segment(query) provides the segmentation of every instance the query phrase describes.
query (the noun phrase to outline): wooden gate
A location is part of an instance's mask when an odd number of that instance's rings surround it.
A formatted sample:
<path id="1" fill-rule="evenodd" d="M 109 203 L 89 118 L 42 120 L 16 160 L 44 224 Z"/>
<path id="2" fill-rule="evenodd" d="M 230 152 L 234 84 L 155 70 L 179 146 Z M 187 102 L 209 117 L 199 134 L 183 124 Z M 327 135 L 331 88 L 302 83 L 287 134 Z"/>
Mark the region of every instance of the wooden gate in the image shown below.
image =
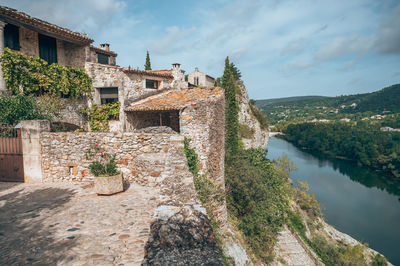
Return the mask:
<path id="1" fill-rule="evenodd" d="M 0 127 L 0 181 L 7 181 L 22 182 L 24 181 L 23 160 L 22 144 L 21 133 L 20 129 L 16 129 L 11 127 Z"/>

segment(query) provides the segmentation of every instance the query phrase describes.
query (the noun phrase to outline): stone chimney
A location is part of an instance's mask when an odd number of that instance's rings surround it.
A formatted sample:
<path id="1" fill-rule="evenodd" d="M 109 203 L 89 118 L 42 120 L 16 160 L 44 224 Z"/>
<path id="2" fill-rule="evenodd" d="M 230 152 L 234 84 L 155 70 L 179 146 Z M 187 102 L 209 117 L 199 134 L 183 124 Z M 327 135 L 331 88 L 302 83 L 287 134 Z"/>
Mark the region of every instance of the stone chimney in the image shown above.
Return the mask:
<path id="1" fill-rule="evenodd" d="M 106 43 L 102 43 L 101 45 L 100 43 L 100 48 L 106 51 L 110 51 L 110 44 Z"/>
<path id="2" fill-rule="evenodd" d="M 195 68 L 195 72 L 199 72 L 199 70 L 196 66 Z"/>
<path id="3" fill-rule="evenodd" d="M 173 63 L 172 66 L 172 70 L 179 70 L 180 69 L 180 65 L 182 64 L 178 63 Z"/>

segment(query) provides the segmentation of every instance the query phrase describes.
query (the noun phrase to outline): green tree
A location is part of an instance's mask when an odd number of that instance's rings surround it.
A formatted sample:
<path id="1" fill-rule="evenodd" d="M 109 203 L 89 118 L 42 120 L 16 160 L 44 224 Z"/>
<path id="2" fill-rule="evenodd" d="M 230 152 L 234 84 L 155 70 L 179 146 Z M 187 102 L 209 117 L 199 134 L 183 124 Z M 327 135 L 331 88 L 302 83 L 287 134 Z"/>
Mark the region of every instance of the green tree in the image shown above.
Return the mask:
<path id="1" fill-rule="evenodd" d="M 26 96 L 21 94 L 13 96 L 4 95 L 0 96 L 0 124 L 16 124 L 23 120 L 43 119 L 44 118 L 40 113 L 37 107 L 34 96 Z"/>
<path id="2" fill-rule="evenodd" d="M 149 51 L 147 51 L 146 60 L 144 67 L 145 67 L 145 70 L 152 70 L 151 65 L 149 53 Z"/>
<path id="3" fill-rule="evenodd" d="M 239 69 L 238 69 L 234 63 L 230 63 L 230 68 L 235 80 L 237 81 L 241 79 L 241 73 Z"/>
<path id="4" fill-rule="evenodd" d="M 229 57 L 226 57 L 225 64 L 225 68 L 224 73 L 222 79 L 222 86 L 225 90 L 225 147 L 225 151 L 226 156 L 225 160 L 228 165 L 233 157 L 238 153 L 239 145 L 238 129 L 239 129 L 238 117 L 238 113 L 239 109 L 236 97 L 236 83 L 230 67 Z"/>

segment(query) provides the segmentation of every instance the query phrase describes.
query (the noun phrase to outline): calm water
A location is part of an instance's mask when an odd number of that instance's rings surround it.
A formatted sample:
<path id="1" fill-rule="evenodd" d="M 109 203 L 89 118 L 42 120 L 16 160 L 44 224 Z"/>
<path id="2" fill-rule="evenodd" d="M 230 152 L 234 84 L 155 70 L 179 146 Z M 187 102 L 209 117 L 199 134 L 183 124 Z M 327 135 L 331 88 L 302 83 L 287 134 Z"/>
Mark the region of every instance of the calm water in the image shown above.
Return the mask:
<path id="1" fill-rule="evenodd" d="M 306 153 L 284 140 L 273 137 L 269 140 L 267 158 L 271 160 L 278 158 L 285 152 L 298 169 L 290 175 L 293 181 L 308 181 L 310 192 L 315 194 L 321 206 L 328 223 L 332 225 L 340 231 L 346 233 L 360 241 L 367 242 L 369 246 L 385 255 L 389 261 L 396 265 L 400 265 L 400 181 L 382 177 L 379 173 L 358 167 L 351 163 L 342 160 L 332 159 L 318 155 Z"/>

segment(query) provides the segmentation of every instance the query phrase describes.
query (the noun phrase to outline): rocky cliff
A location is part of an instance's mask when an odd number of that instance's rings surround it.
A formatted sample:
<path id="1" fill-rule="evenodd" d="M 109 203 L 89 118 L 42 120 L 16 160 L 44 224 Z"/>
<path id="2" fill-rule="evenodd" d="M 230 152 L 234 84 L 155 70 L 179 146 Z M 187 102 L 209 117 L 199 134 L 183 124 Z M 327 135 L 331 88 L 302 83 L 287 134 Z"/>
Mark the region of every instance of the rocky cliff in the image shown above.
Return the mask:
<path id="1" fill-rule="evenodd" d="M 237 84 L 240 90 L 240 94 L 237 95 L 238 99 L 239 110 L 238 117 L 239 125 L 245 132 L 247 128 L 247 134 L 241 134 L 241 140 L 245 146 L 245 148 L 253 148 L 266 147 L 269 138 L 269 134 L 268 127 L 265 128 L 264 129 L 251 108 L 258 108 L 251 105 L 246 88 L 243 81 L 238 81 Z M 246 126 L 242 125 L 248 125 Z"/>

